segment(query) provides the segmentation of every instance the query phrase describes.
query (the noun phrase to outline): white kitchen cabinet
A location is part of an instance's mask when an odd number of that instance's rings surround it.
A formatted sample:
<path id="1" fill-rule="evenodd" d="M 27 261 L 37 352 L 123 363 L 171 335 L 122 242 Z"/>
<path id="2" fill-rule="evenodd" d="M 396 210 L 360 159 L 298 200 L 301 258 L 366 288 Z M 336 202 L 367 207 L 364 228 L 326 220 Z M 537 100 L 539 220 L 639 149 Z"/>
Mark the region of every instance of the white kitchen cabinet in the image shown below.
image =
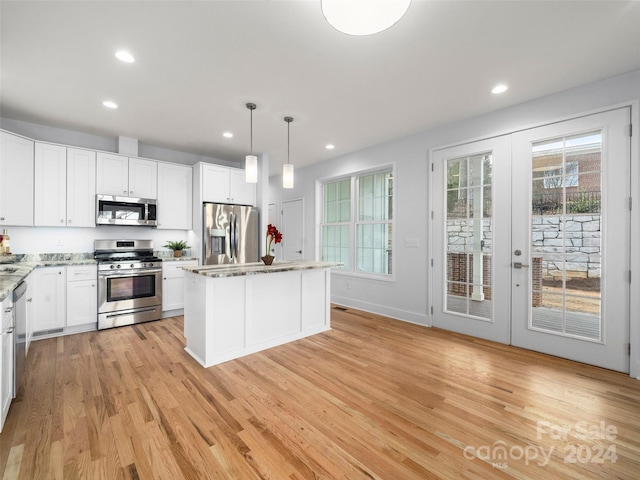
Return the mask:
<path id="1" fill-rule="evenodd" d="M 97 267 L 94 265 L 84 265 L 82 266 L 70 266 L 66 268 L 66 327 L 97 323 Z"/>
<path id="2" fill-rule="evenodd" d="M 34 182 L 35 186 L 34 199 L 34 225 L 39 226 L 65 226 L 67 222 L 66 215 L 66 197 L 67 147 L 35 142 L 34 171 Z"/>
<path id="3" fill-rule="evenodd" d="M 134 197 L 153 199 L 157 199 L 157 169 L 158 163 L 155 161 L 136 158 L 129 158 L 129 196 Z"/>
<path id="4" fill-rule="evenodd" d="M 11 329 L 12 323 L 11 297 L 9 295 L 2 303 L 2 320 L 0 324 L 0 431 L 1 431 L 9 409 L 13 396 L 13 381 L 14 359 L 14 333 Z"/>
<path id="5" fill-rule="evenodd" d="M 202 165 L 202 196 L 204 202 L 226 203 L 230 204 L 255 205 L 256 189 L 255 184 L 246 183 L 243 170 L 214 165 Z"/>
<path id="6" fill-rule="evenodd" d="M 29 275 L 33 277 L 30 285 L 32 288 L 32 311 L 33 331 L 37 333 L 52 330 L 61 329 L 65 327 L 66 321 L 65 317 L 66 309 L 66 275 L 65 267 L 44 267 L 42 268 L 37 268 Z"/>
<path id="7" fill-rule="evenodd" d="M 5 132 L 0 132 L 0 226 L 34 226 L 34 202 L 33 198 L 34 188 L 34 142 L 25 138 Z"/>
<path id="8" fill-rule="evenodd" d="M 163 312 L 184 309 L 184 279 L 185 273 L 181 268 L 188 266 L 197 266 L 199 262 L 189 260 L 187 261 L 165 261 L 162 266 L 163 272 L 163 293 L 162 308 Z"/>
<path id="9" fill-rule="evenodd" d="M 67 148 L 66 209 L 67 226 L 80 227 L 95 227 L 96 211 L 95 203 L 96 187 L 96 152 L 92 151 L 72 148 Z"/>
<path id="10" fill-rule="evenodd" d="M 95 152 L 91 151 L 35 142 L 35 193 L 34 222 L 36 226 L 62 226 L 95 227 Z"/>
<path id="11" fill-rule="evenodd" d="M 192 167 L 174 164 L 164 163 L 158 163 L 158 228 L 163 229 L 169 229 L 192 230 L 192 207 L 193 201 L 192 197 L 193 193 L 192 186 Z"/>
<path id="12" fill-rule="evenodd" d="M 138 158 L 132 158 L 120 155 L 102 152 L 98 152 L 97 159 L 96 193 L 99 194 L 153 199 L 157 199 L 157 162 Z"/>

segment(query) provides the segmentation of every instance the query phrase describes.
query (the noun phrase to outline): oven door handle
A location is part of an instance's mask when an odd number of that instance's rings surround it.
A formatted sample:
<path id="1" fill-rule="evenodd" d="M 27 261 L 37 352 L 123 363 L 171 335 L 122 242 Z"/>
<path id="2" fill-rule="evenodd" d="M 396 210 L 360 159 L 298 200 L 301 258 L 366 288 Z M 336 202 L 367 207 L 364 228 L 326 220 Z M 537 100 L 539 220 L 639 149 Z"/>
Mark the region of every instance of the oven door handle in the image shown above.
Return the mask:
<path id="1" fill-rule="evenodd" d="M 141 269 L 129 269 L 127 270 L 122 270 L 103 272 L 98 272 L 98 277 L 108 278 L 130 276 L 139 276 L 142 274 L 153 274 L 162 273 L 162 269 L 147 269 L 149 270 Z"/>

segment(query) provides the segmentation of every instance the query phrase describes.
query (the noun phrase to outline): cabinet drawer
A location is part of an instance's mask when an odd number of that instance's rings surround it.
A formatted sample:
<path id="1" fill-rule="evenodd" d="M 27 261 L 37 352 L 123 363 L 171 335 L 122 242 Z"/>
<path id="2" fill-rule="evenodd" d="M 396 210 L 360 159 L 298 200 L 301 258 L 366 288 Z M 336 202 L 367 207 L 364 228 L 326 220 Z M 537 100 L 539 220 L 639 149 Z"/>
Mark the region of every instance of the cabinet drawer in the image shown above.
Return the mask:
<path id="1" fill-rule="evenodd" d="M 69 282 L 74 281 L 93 280 L 97 279 L 97 267 L 94 265 L 83 265 L 79 266 L 67 266 L 67 281 Z"/>

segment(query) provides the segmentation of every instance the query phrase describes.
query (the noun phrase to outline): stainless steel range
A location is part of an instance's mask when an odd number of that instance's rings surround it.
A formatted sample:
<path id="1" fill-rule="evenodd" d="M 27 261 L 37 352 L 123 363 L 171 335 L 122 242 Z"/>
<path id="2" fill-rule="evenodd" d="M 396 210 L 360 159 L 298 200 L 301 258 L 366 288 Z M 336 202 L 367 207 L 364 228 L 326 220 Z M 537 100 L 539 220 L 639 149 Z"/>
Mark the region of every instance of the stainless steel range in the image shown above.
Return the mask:
<path id="1" fill-rule="evenodd" d="M 98 329 L 104 329 L 161 319 L 162 306 L 162 268 L 161 259 L 153 255 L 153 240 L 94 240 L 94 255 L 98 265 Z"/>

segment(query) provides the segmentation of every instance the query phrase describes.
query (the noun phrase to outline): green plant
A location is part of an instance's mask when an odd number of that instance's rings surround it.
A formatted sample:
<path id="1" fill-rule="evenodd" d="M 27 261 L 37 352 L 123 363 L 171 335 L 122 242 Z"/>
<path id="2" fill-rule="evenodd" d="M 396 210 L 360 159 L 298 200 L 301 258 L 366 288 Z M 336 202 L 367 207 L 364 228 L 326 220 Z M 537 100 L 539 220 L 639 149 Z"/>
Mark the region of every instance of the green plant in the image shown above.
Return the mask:
<path id="1" fill-rule="evenodd" d="M 180 251 L 186 249 L 191 248 L 185 241 L 181 240 L 177 241 L 168 241 L 163 247 L 168 248 L 174 251 Z"/>

